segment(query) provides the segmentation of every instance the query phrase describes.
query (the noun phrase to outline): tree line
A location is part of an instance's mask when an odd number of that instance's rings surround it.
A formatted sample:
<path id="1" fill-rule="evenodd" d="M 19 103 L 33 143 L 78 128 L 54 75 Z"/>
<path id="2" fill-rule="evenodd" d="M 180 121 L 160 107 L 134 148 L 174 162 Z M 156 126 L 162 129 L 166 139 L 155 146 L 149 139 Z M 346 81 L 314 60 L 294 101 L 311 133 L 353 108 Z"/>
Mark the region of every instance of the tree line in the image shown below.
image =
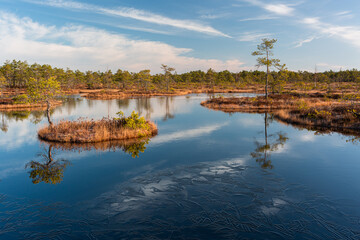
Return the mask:
<path id="1" fill-rule="evenodd" d="M 42 65 L 35 63 L 30 65 L 25 61 L 6 61 L 0 68 L 0 88 L 6 87 L 15 88 L 23 88 L 27 87 L 31 78 L 39 79 L 42 78 L 47 79 L 53 77 L 60 83 L 63 89 L 80 88 L 87 88 L 91 89 L 102 88 L 118 88 L 123 89 L 135 87 L 139 89 L 148 90 L 159 87 L 164 89 L 169 90 L 171 84 L 202 84 L 209 87 L 225 84 L 237 85 L 256 84 L 263 84 L 267 79 L 270 85 L 278 85 L 281 83 L 293 83 L 302 82 L 307 83 L 356 82 L 360 82 L 360 71 L 356 69 L 335 72 L 329 71 L 314 73 L 306 71 L 291 71 L 284 69 L 269 72 L 268 78 L 266 72 L 257 70 L 251 71 L 242 71 L 234 73 L 226 70 L 217 72 L 212 69 L 205 71 L 198 70 L 180 74 L 176 73 L 175 69 L 164 65 L 158 67 L 164 72 L 160 74 L 151 74 L 149 70 L 145 69 L 138 72 L 130 72 L 119 68 L 115 73 L 110 70 L 104 71 L 88 71 L 84 72 L 77 70 L 65 69 L 53 67 L 47 64 Z"/>

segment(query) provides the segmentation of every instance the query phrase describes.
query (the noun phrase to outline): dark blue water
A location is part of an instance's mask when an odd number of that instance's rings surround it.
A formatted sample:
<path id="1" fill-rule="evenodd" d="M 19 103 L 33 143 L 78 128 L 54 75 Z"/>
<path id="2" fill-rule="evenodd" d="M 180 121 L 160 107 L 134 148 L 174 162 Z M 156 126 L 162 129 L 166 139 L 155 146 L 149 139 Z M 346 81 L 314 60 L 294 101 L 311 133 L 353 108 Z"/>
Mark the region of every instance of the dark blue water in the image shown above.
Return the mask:
<path id="1" fill-rule="evenodd" d="M 62 106 L 55 109 L 52 116 L 55 121 L 83 117 L 98 119 L 115 116 L 120 109 L 127 115 L 134 110 L 157 123 L 160 134 L 146 143 L 140 143 L 142 150 L 136 158 L 132 158 L 131 149 L 138 149 L 139 144 L 125 152 L 123 146 L 109 148 L 107 145 L 91 149 L 78 146 L 74 149 L 40 142 L 35 134 L 46 122 L 42 112 L 14 112 L 0 113 L 0 180 L 0 239 L 360 239 L 360 148 L 356 141 L 351 143 L 351 137 L 335 133 L 323 135 L 315 132 L 284 125 L 268 116 L 265 126 L 265 114 L 226 113 L 209 110 L 200 106 L 200 102 L 207 99 L 206 95 L 179 96 L 105 101 L 86 100 L 79 97 L 71 98 Z M 52 154 L 49 162 L 49 149 Z"/>

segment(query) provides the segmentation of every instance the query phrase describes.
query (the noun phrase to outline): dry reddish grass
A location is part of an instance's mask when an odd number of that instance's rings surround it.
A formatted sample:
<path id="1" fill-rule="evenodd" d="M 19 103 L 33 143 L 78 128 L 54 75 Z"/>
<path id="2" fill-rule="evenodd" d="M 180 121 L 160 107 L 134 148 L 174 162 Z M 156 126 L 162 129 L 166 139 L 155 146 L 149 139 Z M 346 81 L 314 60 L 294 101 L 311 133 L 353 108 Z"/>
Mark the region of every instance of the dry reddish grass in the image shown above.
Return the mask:
<path id="1" fill-rule="evenodd" d="M 128 91 L 124 92 L 111 90 L 102 91 L 104 90 L 100 91 L 96 91 L 84 93 L 83 92 L 82 96 L 89 99 L 100 100 L 122 99 L 126 98 L 137 97 L 142 97 L 163 96 L 175 96 L 186 95 L 192 93 L 191 91 L 187 90 L 177 90 L 173 92 L 147 91 L 149 92 L 141 91 Z"/>
<path id="2" fill-rule="evenodd" d="M 291 93 L 285 94 L 270 95 L 268 99 L 263 96 L 256 97 L 228 98 L 215 98 L 202 102 L 201 105 L 208 108 L 230 112 L 235 112 L 240 111 L 244 112 L 251 111 L 249 112 L 260 111 L 269 111 L 282 110 L 286 109 L 291 110 L 298 109 L 302 107 L 317 108 L 331 107 L 340 106 L 345 106 L 349 105 L 350 101 L 342 100 L 340 96 L 336 94 L 328 95 L 323 94 L 319 93 L 309 94 L 304 94 Z M 352 101 L 352 103 L 360 101 L 358 100 Z"/>
<path id="3" fill-rule="evenodd" d="M 205 93 L 247 93 L 251 92 L 258 93 L 263 91 L 263 86 L 258 89 L 257 85 L 255 86 L 248 86 L 247 88 L 239 89 L 222 89 L 218 87 L 214 88 L 206 88 L 206 87 L 198 89 L 175 89 L 170 92 L 158 90 L 147 91 L 131 90 L 123 91 L 111 89 L 107 90 L 102 89 L 94 90 L 79 90 L 80 94 L 84 97 L 89 99 L 100 100 L 122 99 L 126 98 L 137 97 L 142 97 L 165 96 L 179 96 L 191 94 L 196 93 L 196 94 Z"/>
<path id="4" fill-rule="evenodd" d="M 62 121 L 58 124 L 52 127 L 48 126 L 39 130 L 38 133 L 39 138 L 48 141 L 58 142 L 81 143 L 91 143 L 107 141 L 112 140 L 122 140 L 131 139 L 148 136 L 152 136 L 157 134 L 157 126 L 153 122 L 147 121 L 149 129 L 134 129 L 125 127 L 120 124 L 119 121 L 112 119 L 103 119 L 98 121 L 88 120 L 80 120 L 75 122 L 69 121 Z"/>

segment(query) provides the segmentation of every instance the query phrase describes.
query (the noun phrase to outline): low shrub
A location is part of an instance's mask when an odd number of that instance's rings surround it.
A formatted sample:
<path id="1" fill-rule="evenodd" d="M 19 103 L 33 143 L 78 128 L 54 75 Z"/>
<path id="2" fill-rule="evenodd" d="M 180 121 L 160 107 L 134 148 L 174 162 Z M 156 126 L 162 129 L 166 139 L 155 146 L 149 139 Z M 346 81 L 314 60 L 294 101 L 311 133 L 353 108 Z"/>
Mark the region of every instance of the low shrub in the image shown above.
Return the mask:
<path id="1" fill-rule="evenodd" d="M 27 95 L 25 94 L 20 94 L 22 95 L 18 95 L 13 98 L 14 103 L 17 104 L 24 104 L 29 103 L 29 99 Z"/>

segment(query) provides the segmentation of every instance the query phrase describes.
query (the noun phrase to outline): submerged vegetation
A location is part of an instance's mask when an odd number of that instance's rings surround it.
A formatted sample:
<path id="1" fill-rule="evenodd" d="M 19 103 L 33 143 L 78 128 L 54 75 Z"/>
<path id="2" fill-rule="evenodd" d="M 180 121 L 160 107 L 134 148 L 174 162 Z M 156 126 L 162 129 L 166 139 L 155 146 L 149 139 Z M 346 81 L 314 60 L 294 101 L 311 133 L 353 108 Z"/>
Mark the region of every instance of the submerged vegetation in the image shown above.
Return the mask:
<path id="1" fill-rule="evenodd" d="M 38 134 L 40 138 L 47 141 L 77 143 L 91 143 L 115 140 L 120 140 L 138 138 L 156 135 L 157 133 L 157 127 L 153 122 L 147 121 L 134 112 L 128 117 L 124 117 L 123 112 L 118 113 L 119 118 L 104 118 L 98 121 L 84 119 L 80 119 L 74 122 L 70 121 L 63 121 L 53 126 L 48 126 L 39 130 Z"/>

